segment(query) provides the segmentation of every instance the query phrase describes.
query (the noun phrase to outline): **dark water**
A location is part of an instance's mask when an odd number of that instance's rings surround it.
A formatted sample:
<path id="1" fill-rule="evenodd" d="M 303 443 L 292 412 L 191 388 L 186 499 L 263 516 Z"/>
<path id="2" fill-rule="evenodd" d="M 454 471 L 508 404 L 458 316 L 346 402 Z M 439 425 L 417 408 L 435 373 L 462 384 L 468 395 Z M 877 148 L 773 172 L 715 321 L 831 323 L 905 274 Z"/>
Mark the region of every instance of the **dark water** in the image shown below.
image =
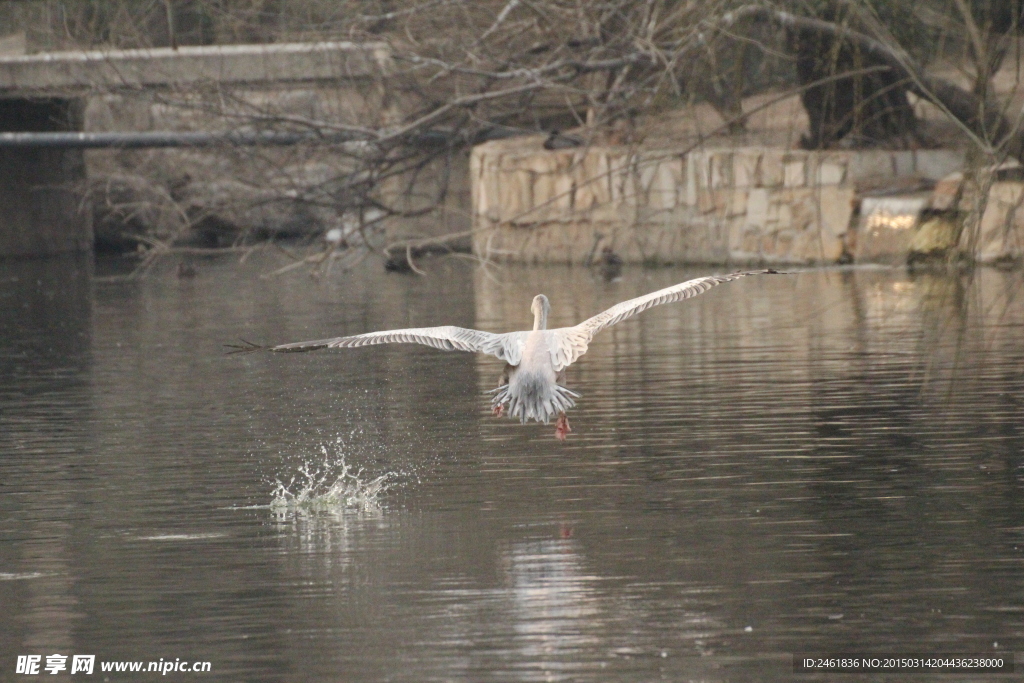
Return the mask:
<path id="1" fill-rule="evenodd" d="M 600 335 L 568 377 L 582 395 L 567 443 L 556 442 L 553 428 L 490 418 L 485 392 L 496 383 L 499 361 L 405 346 L 286 356 L 224 356 L 221 345 L 239 338 L 283 342 L 392 327 L 455 324 L 497 331 L 528 326 L 530 298 L 540 290 L 551 296 L 556 324 L 574 322 L 616 302 L 707 271 L 629 269 L 621 282 L 606 284 L 581 269 L 503 269 L 485 273 L 459 262 L 433 263 L 429 278 L 384 275 L 377 264 L 318 283 L 304 277 L 260 280 L 269 264 L 201 261 L 196 279 L 178 280 L 170 268 L 138 283 L 96 282 L 91 264 L 72 261 L 0 263 L 0 680 L 34 680 L 14 673 L 18 654 L 96 654 L 97 674 L 64 680 L 160 679 L 159 675 L 100 674 L 100 661 L 209 660 L 213 672 L 169 674 L 164 680 L 287 681 L 750 681 L 821 680 L 792 672 L 792 652 L 1010 652 L 1024 649 L 1024 312 L 1019 274 L 985 270 L 972 279 L 891 271 L 819 271 L 726 284 L 693 301 L 655 309 Z M 276 480 L 289 481 L 306 466 L 336 473 L 341 458 L 366 480 L 388 473 L 392 487 L 372 501 L 311 511 L 269 509 Z"/>

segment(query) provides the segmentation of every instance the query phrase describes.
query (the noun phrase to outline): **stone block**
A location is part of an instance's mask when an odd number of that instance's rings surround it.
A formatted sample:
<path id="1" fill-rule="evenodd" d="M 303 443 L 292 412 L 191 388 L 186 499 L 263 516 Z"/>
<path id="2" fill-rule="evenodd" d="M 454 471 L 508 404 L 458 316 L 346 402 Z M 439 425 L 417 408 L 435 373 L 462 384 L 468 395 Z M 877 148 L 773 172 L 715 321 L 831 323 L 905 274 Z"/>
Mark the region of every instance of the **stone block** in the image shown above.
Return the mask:
<path id="1" fill-rule="evenodd" d="M 668 209 L 674 204 L 674 189 L 670 175 L 667 179 L 661 177 L 661 165 L 662 161 L 656 158 L 646 158 L 640 157 L 637 164 L 636 177 L 640 190 L 639 207 L 656 211 L 666 208 L 662 203 L 667 200 L 664 195 L 668 194 Z"/>
<path id="2" fill-rule="evenodd" d="M 697 190 L 708 189 L 712 188 L 712 165 L 713 153 L 706 151 L 698 151 L 692 154 L 695 162 L 695 178 Z"/>
<path id="3" fill-rule="evenodd" d="M 532 197 L 533 175 L 528 171 L 519 170 L 506 174 L 505 182 L 501 187 L 499 194 L 501 220 L 522 224 L 532 223 L 536 220 L 536 215 L 530 215 L 534 208 Z"/>
<path id="4" fill-rule="evenodd" d="M 555 196 L 554 180 L 557 163 L 554 158 L 558 155 L 534 155 L 521 161 L 520 171 L 530 184 L 529 201 L 530 207 L 533 211 L 532 220 L 539 220 L 541 215 L 546 214 L 546 210 Z"/>
<path id="5" fill-rule="evenodd" d="M 837 257 L 833 258 L 823 247 L 820 235 L 812 231 L 796 231 L 784 235 L 780 234 L 779 238 L 778 255 L 775 260 L 787 263 L 797 263 L 806 264 L 834 262 Z"/>
<path id="6" fill-rule="evenodd" d="M 699 212 L 705 214 L 716 211 L 717 205 L 716 196 L 714 191 L 708 189 L 698 190 L 697 197 L 697 202 L 696 207 Z"/>
<path id="7" fill-rule="evenodd" d="M 767 209 L 764 223 L 766 228 L 772 228 L 779 222 L 779 210 L 782 203 L 778 201 L 773 195 L 769 195 L 769 199 L 767 203 Z"/>
<path id="8" fill-rule="evenodd" d="M 930 207 L 939 210 L 949 210 L 954 208 L 954 204 L 959 196 L 964 179 L 963 173 L 957 172 L 944 177 L 937 182 L 932 194 L 930 202 Z"/>
<path id="9" fill-rule="evenodd" d="M 762 241 L 765 234 L 763 230 L 753 226 L 746 226 L 740 233 L 738 243 L 738 249 L 737 260 L 748 260 L 754 257 L 759 257 L 762 252 Z"/>
<path id="10" fill-rule="evenodd" d="M 806 162 L 803 158 L 798 160 L 793 160 L 785 161 L 783 165 L 783 185 L 786 187 L 802 187 L 806 185 Z"/>
<path id="11" fill-rule="evenodd" d="M 979 227 L 980 235 L 978 246 L 978 258 L 984 262 L 993 262 L 1011 259 L 1016 261 L 1024 255 L 1024 184 L 1018 181 L 1004 181 L 993 183 L 990 190 L 987 206 Z"/>
<path id="12" fill-rule="evenodd" d="M 638 196 L 640 192 L 638 179 L 634 173 L 630 172 L 622 172 L 624 173 L 614 175 L 611 179 L 612 183 L 611 192 L 614 199 L 612 203 L 620 209 L 634 211 L 639 202 Z"/>
<path id="13" fill-rule="evenodd" d="M 768 208 L 768 190 L 764 188 L 754 188 L 749 191 L 746 204 L 746 224 L 752 226 L 762 228 L 766 225 Z"/>
<path id="14" fill-rule="evenodd" d="M 769 188 L 782 187 L 784 180 L 784 159 L 786 154 L 783 150 L 773 149 L 766 149 L 761 156 L 759 184 L 760 186 Z"/>
<path id="15" fill-rule="evenodd" d="M 839 185 L 844 181 L 846 173 L 846 164 L 835 160 L 829 161 L 821 161 L 817 166 L 814 179 L 815 184 L 820 186 L 833 185 Z"/>
<path id="16" fill-rule="evenodd" d="M 528 171 L 531 179 L 531 185 L 529 197 L 530 205 L 530 217 L 533 221 L 550 220 L 548 215 L 551 211 L 556 192 L 554 185 L 554 179 L 548 175 L 540 175 Z"/>
<path id="17" fill-rule="evenodd" d="M 847 182 L 855 183 L 859 181 L 874 178 L 884 178 L 893 177 L 894 173 L 893 160 L 889 152 L 877 150 L 869 150 L 850 154 L 847 172 Z"/>
<path id="18" fill-rule="evenodd" d="M 747 211 L 748 197 L 748 190 L 744 189 L 733 189 L 731 190 L 723 191 L 723 195 L 726 200 L 725 209 L 724 213 L 726 217 L 731 218 L 745 215 Z"/>
<path id="19" fill-rule="evenodd" d="M 474 215 L 482 215 L 486 213 L 490 205 L 487 192 L 487 178 L 484 174 L 484 163 L 485 157 L 478 148 L 471 151 L 469 164 L 470 172 L 470 181 L 472 205 L 472 211 Z"/>
<path id="20" fill-rule="evenodd" d="M 552 206 L 560 212 L 566 215 L 575 209 L 575 188 L 571 176 L 563 173 L 549 179 L 553 189 Z"/>
<path id="21" fill-rule="evenodd" d="M 710 171 L 711 189 L 718 189 L 729 188 L 733 186 L 733 179 L 732 154 L 728 152 L 716 152 L 711 155 Z"/>
<path id="22" fill-rule="evenodd" d="M 648 203 L 651 208 L 657 210 L 666 210 L 673 209 L 677 203 L 677 194 L 678 180 L 681 175 L 679 168 L 679 161 L 669 159 L 660 161 L 654 168 L 654 173 L 648 191 Z"/>
<path id="23" fill-rule="evenodd" d="M 917 174 L 925 178 L 937 181 L 963 169 L 965 164 L 965 157 L 964 152 L 956 150 L 938 149 L 931 150 L 918 150 L 914 151 L 915 159 L 915 170 Z"/>
<path id="24" fill-rule="evenodd" d="M 575 201 L 577 210 L 588 211 L 598 206 L 611 202 L 613 177 L 610 170 L 608 155 L 603 153 L 593 153 L 579 152 L 576 157 L 572 173 L 576 189 Z M 623 196 L 623 201 L 630 201 L 633 197 L 628 193 Z"/>
<path id="25" fill-rule="evenodd" d="M 788 261 L 793 259 L 793 249 L 796 238 L 796 234 L 790 230 L 783 230 L 777 232 L 772 235 L 771 249 L 764 249 L 764 255 L 772 257 L 776 260 Z"/>
<path id="26" fill-rule="evenodd" d="M 1022 192 L 1024 184 L 1017 182 L 994 182 L 991 186 L 985 213 L 982 219 L 982 228 L 1000 225 L 1006 225 L 1016 222 L 1014 218 L 1020 207 L 1023 199 Z"/>
<path id="27" fill-rule="evenodd" d="M 612 204 L 603 204 L 593 208 L 591 211 L 585 214 L 574 214 L 574 219 L 584 219 L 591 222 L 605 222 L 613 225 L 623 223 L 628 223 L 635 220 L 637 213 L 635 209 L 630 209 Z"/>
<path id="28" fill-rule="evenodd" d="M 760 150 L 756 148 L 744 149 L 736 151 L 733 156 L 733 186 L 736 188 L 746 188 L 755 187 L 758 183 L 758 167 L 761 157 Z"/>
<path id="29" fill-rule="evenodd" d="M 775 223 L 773 227 L 776 231 L 782 229 L 790 229 L 793 225 L 793 205 L 788 202 L 780 202 L 776 204 Z"/>
<path id="30" fill-rule="evenodd" d="M 531 172 L 538 175 L 549 176 L 565 167 L 569 159 L 569 155 L 558 152 L 546 154 L 534 154 L 517 156 L 514 163 L 518 169 Z"/>
<path id="31" fill-rule="evenodd" d="M 647 201 L 649 200 L 651 192 L 654 188 L 658 167 L 657 161 L 641 158 L 637 158 L 636 173 L 638 180 L 642 200 Z"/>
<path id="32" fill-rule="evenodd" d="M 797 231 L 802 231 L 810 229 L 819 229 L 819 222 L 820 214 L 818 198 L 818 193 L 812 188 L 793 190 L 787 193 L 790 197 L 786 204 L 789 208 L 791 217 L 789 223 L 790 228 Z"/>
<path id="33" fill-rule="evenodd" d="M 608 183 L 611 203 L 618 205 L 623 202 L 627 190 L 626 185 L 630 180 L 630 168 L 632 155 L 621 153 L 608 153 L 606 156 L 606 162 L 609 176 Z"/>
<path id="34" fill-rule="evenodd" d="M 818 203 L 820 219 L 819 229 L 823 234 L 831 238 L 839 239 L 849 231 L 855 200 L 855 192 L 853 188 L 845 188 L 834 185 L 819 187 L 815 197 Z"/>
<path id="35" fill-rule="evenodd" d="M 897 151 L 891 153 L 891 165 L 894 177 L 902 177 L 915 175 L 917 171 L 916 166 L 916 157 L 914 151 Z"/>
<path id="36" fill-rule="evenodd" d="M 692 207 L 697 205 L 697 184 L 698 168 L 696 155 L 692 153 L 686 156 L 684 162 L 685 171 L 684 176 L 685 189 L 680 199 L 682 204 Z"/>
<path id="37" fill-rule="evenodd" d="M 493 203 L 488 192 L 487 182 L 478 181 L 473 184 L 473 204 L 472 208 L 474 215 L 487 216 L 491 210 Z"/>

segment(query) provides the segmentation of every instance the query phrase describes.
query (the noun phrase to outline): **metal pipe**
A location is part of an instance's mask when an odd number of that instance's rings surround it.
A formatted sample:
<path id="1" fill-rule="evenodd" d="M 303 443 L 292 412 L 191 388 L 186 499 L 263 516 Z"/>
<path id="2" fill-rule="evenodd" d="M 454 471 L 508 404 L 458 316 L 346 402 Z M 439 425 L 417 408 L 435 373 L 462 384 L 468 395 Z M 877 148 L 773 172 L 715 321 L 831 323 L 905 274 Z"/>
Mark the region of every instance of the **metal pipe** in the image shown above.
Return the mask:
<path id="1" fill-rule="evenodd" d="M 339 131 L 322 133 L 314 131 L 250 131 L 213 132 L 201 131 L 89 132 L 68 131 L 60 132 L 0 132 L 0 149 L 25 148 L 87 149 L 114 148 L 122 149 L 235 146 L 282 146 L 306 143 L 335 144 L 350 143 L 372 145 L 374 141 L 359 133 Z M 441 130 L 427 130 L 410 136 L 406 141 L 410 145 L 477 144 L 485 141 L 532 134 L 536 131 L 507 127 L 493 127 L 468 136 L 464 133 Z"/>
<path id="2" fill-rule="evenodd" d="M 150 131 L 142 132 L 0 132 L 0 148 L 59 148 L 64 149 L 119 148 L 125 149 L 140 148 L 191 147 L 278 145 L 292 145 L 307 142 L 333 144 L 356 141 L 359 137 L 351 133 L 337 132 L 322 134 L 313 132 L 243 131 L 213 132 L 185 131 Z"/>

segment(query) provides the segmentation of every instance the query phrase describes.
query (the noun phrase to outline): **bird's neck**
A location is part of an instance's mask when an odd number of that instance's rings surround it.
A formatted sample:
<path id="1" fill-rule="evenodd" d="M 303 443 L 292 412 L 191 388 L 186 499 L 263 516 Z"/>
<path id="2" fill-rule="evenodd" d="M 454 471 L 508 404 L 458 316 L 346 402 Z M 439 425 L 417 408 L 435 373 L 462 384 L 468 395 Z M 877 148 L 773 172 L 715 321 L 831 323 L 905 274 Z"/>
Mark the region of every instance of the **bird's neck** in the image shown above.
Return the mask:
<path id="1" fill-rule="evenodd" d="M 533 331 L 541 330 L 545 330 L 547 325 L 547 318 L 546 313 L 542 310 L 535 312 L 535 317 Z"/>

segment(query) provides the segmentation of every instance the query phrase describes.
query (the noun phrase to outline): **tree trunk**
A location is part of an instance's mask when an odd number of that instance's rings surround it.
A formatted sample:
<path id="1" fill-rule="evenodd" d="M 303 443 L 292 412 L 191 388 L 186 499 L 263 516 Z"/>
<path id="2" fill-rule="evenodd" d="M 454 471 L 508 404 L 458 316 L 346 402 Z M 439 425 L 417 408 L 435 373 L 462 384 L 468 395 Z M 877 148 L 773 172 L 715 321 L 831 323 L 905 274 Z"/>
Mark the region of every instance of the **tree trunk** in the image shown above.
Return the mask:
<path id="1" fill-rule="evenodd" d="M 891 75 L 888 82 L 900 86 L 905 82 L 907 90 L 941 108 L 973 135 L 977 143 L 985 148 L 1004 152 L 1024 164 L 1024 137 L 1019 127 L 1015 126 L 1002 114 L 998 105 L 943 79 L 925 75 L 922 70 L 904 51 L 830 21 L 800 16 L 760 6 L 746 6 L 726 15 L 725 22 L 730 25 L 742 19 L 759 19 L 776 22 L 790 30 L 840 41 L 857 49 L 865 58 L 889 68 Z"/>

